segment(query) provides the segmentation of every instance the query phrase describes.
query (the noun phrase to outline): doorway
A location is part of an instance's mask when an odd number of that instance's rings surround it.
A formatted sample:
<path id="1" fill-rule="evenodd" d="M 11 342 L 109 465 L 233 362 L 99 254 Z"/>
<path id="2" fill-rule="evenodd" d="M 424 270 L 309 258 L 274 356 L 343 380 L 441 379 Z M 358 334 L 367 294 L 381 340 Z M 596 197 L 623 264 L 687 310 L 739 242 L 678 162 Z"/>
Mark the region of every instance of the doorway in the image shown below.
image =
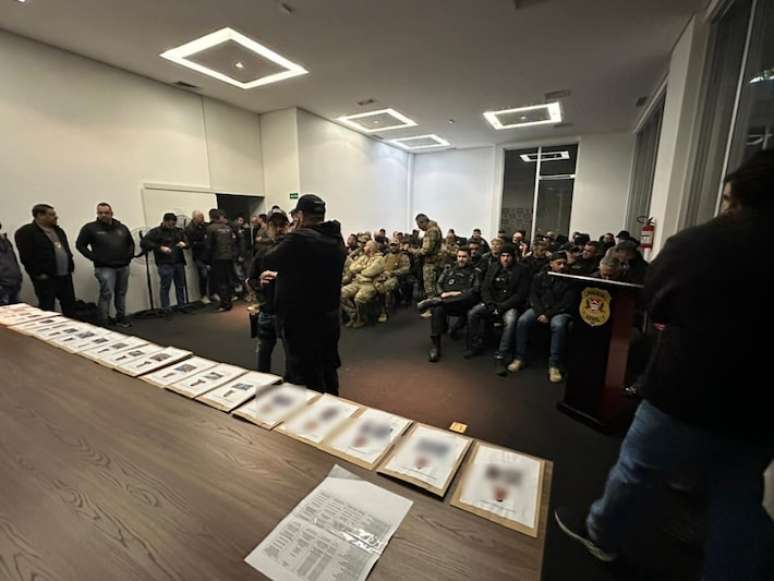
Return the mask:
<path id="1" fill-rule="evenodd" d="M 216 197 L 217 207 L 225 212 L 229 220 L 234 220 L 238 217 L 243 217 L 247 223 L 252 215 L 256 215 L 263 210 L 264 198 L 260 196 L 254 196 L 238 194 L 216 193 Z"/>

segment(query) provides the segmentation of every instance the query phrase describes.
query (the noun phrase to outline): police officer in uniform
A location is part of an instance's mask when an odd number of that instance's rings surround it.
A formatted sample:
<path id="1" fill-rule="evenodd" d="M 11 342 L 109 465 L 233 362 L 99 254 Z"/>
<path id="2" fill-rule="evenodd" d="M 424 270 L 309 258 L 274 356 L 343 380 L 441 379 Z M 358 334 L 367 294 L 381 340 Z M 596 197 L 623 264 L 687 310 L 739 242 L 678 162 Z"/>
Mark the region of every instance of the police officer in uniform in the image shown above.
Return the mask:
<path id="1" fill-rule="evenodd" d="M 469 248 L 460 248 L 457 252 L 455 265 L 447 265 L 437 281 L 437 296 L 423 300 L 417 305 L 421 312 L 429 311 L 431 315 L 431 340 L 432 346 L 428 356 L 429 362 L 437 362 L 441 356 L 441 337 L 447 330 L 449 316 L 459 317 L 451 333 L 455 332 L 459 329 L 460 321 L 464 325 L 468 312 L 478 299 L 480 281 L 479 272 L 471 265 Z"/>
<path id="2" fill-rule="evenodd" d="M 388 318 L 388 312 L 391 310 L 394 294 L 401 283 L 409 273 L 411 267 L 409 257 L 401 251 L 400 244 L 396 238 L 389 243 L 389 252 L 384 258 L 384 271 L 375 283 L 376 290 L 383 296 L 384 301 L 383 308 L 378 320 L 381 323 L 386 322 Z"/>
<path id="3" fill-rule="evenodd" d="M 436 266 L 441 258 L 442 244 L 443 238 L 441 230 L 436 222 L 429 219 L 427 215 L 421 213 L 416 216 L 416 222 L 419 228 L 425 232 L 420 247 L 412 250 L 412 253 L 423 261 L 422 272 L 423 286 L 426 298 L 431 298 L 436 296 L 436 291 L 437 273 Z M 422 316 L 426 318 L 431 316 L 430 312 L 425 312 Z"/>
<path id="4" fill-rule="evenodd" d="M 374 282 L 385 270 L 384 256 L 378 252 L 378 244 L 373 240 L 369 240 L 364 246 L 364 254 L 351 265 L 349 270 L 354 276 L 354 281 L 342 288 L 341 293 L 342 307 L 349 317 L 346 327 L 359 328 L 365 326 L 367 318 L 366 310 L 368 305 L 377 295 L 377 290 Z"/>

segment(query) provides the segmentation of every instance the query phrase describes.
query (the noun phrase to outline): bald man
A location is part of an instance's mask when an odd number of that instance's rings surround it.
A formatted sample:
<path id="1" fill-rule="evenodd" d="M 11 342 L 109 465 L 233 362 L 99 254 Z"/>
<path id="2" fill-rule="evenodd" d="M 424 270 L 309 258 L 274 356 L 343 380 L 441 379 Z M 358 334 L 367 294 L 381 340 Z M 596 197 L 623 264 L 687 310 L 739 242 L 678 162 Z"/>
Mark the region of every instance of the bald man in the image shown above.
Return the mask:
<path id="1" fill-rule="evenodd" d="M 205 241 L 207 229 L 207 224 L 203 212 L 196 210 L 192 214 L 192 219 L 186 227 L 185 231 L 192 253 L 199 277 L 199 283 L 200 299 L 203 304 L 207 304 L 211 302 L 208 287 L 208 283 L 210 266 L 208 260 Z"/>

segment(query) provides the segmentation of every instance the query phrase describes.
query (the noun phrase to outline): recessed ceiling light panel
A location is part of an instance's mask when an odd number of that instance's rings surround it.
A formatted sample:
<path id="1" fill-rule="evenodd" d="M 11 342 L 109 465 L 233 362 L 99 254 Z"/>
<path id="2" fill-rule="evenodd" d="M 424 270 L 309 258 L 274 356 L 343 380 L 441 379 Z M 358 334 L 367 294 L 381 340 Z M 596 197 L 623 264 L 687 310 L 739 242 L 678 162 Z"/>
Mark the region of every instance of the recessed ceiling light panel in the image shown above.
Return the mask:
<path id="1" fill-rule="evenodd" d="M 569 151 L 563 150 L 565 151 L 543 152 L 540 156 L 541 163 L 549 161 L 564 160 L 570 160 L 570 155 Z M 521 154 L 520 156 L 523 161 L 527 163 L 535 163 L 538 159 L 538 153 L 530 153 L 528 154 Z"/>
<path id="2" fill-rule="evenodd" d="M 539 105 L 494 111 L 488 111 L 484 113 L 484 116 L 491 125 L 498 130 L 547 124 L 554 124 L 562 122 L 562 115 L 560 106 L 558 102 L 553 102 Z"/>
<path id="3" fill-rule="evenodd" d="M 242 89 L 250 89 L 309 73 L 306 69 L 253 40 L 230 28 L 224 28 L 173 49 L 169 50 L 159 55 L 166 59 Z M 244 66 L 239 68 L 238 77 L 234 72 L 234 56 L 238 57 L 238 63 Z"/>
<path id="4" fill-rule="evenodd" d="M 429 134 L 425 135 L 422 135 L 390 140 L 390 142 L 408 150 L 414 150 L 447 146 L 451 145 L 448 141 L 434 134 Z"/>
<path id="5" fill-rule="evenodd" d="M 394 109 L 389 108 L 379 110 L 339 117 L 336 120 L 358 130 L 367 133 L 372 133 L 416 126 L 417 123 Z"/>

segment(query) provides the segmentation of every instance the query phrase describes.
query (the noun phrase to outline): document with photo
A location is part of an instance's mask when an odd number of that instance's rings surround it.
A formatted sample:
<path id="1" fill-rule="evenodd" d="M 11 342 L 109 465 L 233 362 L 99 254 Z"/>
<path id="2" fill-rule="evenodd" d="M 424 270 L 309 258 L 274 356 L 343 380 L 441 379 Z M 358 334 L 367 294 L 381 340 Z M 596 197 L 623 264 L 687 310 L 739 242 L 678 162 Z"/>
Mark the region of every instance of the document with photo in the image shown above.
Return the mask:
<path id="1" fill-rule="evenodd" d="M 371 469 L 383 458 L 403 432 L 411 425 L 412 421 L 405 418 L 376 409 L 366 409 L 363 413 L 349 420 L 342 430 L 334 434 L 323 443 L 323 449 L 333 454 L 351 461 L 364 467 Z"/>
<path id="2" fill-rule="evenodd" d="M 190 377 L 215 366 L 216 362 L 199 357 L 193 357 L 172 365 L 158 370 L 150 374 L 141 376 L 140 379 L 159 387 L 164 387 L 176 382 L 184 380 Z"/>
<path id="3" fill-rule="evenodd" d="M 58 315 L 17 324 L 9 327 L 9 329 L 22 334 L 31 335 L 37 330 L 41 330 L 66 321 L 63 317 Z"/>
<path id="4" fill-rule="evenodd" d="M 275 375 L 256 372 L 249 372 L 197 398 L 203 403 L 224 411 L 229 412 L 254 397 L 257 393 L 261 393 L 272 386 L 281 382 L 282 378 Z"/>
<path id="5" fill-rule="evenodd" d="M 78 332 L 64 336 L 58 337 L 50 341 L 50 344 L 59 348 L 69 351 L 69 347 L 85 339 L 94 338 L 108 332 L 104 329 L 86 324 L 82 324 L 80 329 Z"/>
<path id="6" fill-rule="evenodd" d="M 318 392 L 309 390 L 302 386 L 284 383 L 259 395 L 253 400 L 235 410 L 233 414 L 262 427 L 271 430 L 322 395 Z"/>
<path id="7" fill-rule="evenodd" d="M 146 343 L 137 347 L 113 354 L 107 357 L 98 358 L 96 362 L 110 368 L 116 368 L 121 365 L 125 365 L 161 351 L 164 347 L 154 344 Z"/>
<path id="8" fill-rule="evenodd" d="M 107 345 L 124 337 L 122 334 L 110 331 L 104 330 L 104 332 L 93 337 L 75 342 L 68 346 L 67 350 L 73 353 L 78 353 Z"/>
<path id="9" fill-rule="evenodd" d="M 121 364 L 116 369 L 120 372 L 134 377 L 160 369 L 169 366 L 190 356 L 192 352 L 172 347 L 167 347 L 156 352 L 132 361 Z"/>
<path id="10" fill-rule="evenodd" d="M 307 443 L 315 445 L 319 444 L 350 417 L 361 409 L 359 405 L 328 394 L 325 394 L 279 427 L 278 431 Z"/>
<path id="11" fill-rule="evenodd" d="M 148 343 L 145 340 L 137 337 L 123 335 L 112 342 L 103 345 L 86 351 L 79 352 L 80 355 L 98 362 L 109 358 L 117 353 L 138 348 Z"/>
<path id="12" fill-rule="evenodd" d="M 361 479 L 338 466 L 334 466 L 327 477 L 285 517 L 245 559 L 247 563 L 274 581 L 364 581 L 376 562 L 388 547 L 388 543 L 408 513 L 413 503 L 407 499 Z"/>
<path id="13" fill-rule="evenodd" d="M 216 366 L 196 374 L 185 379 L 166 386 L 166 388 L 180 394 L 190 398 L 195 398 L 227 383 L 247 373 L 247 370 L 240 367 L 224 364 L 218 364 Z"/>

